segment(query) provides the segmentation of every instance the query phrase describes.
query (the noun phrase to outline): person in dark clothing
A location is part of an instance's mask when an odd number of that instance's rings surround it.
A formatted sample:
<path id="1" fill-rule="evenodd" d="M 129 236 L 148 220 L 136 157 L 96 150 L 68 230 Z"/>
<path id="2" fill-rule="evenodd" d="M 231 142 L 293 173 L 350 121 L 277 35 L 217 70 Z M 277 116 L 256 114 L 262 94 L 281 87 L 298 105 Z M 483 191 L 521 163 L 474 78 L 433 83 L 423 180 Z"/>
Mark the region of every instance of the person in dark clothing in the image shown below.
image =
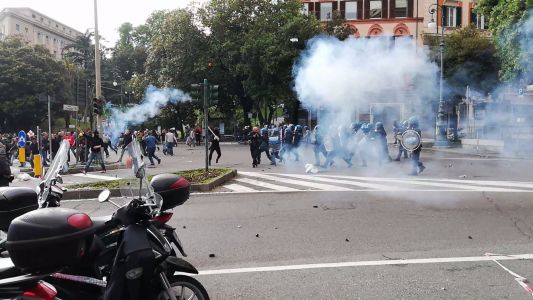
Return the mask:
<path id="1" fill-rule="evenodd" d="M 40 153 L 36 138 L 34 137 L 32 137 L 30 141 L 30 158 L 29 160 L 32 168 L 34 168 L 34 156 L 40 154 Z"/>
<path id="2" fill-rule="evenodd" d="M 387 139 L 387 135 L 382 122 L 377 122 L 375 126 L 375 136 L 378 143 L 378 161 L 380 165 L 384 162 L 383 161 L 391 162 L 392 160 L 389 153 Z"/>
<path id="3" fill-rule="evenodd" d="M 404 133 L 408 126 L 408 122 L 407 121 L 403 121 L 399 126 L 397 130 L 397 136 L 400 136 L 397 138 L 398 142 L 398 154 L 395 159 L 395 161 L 400 161 L 401 159 L 402 153 L 405 160 L 406 159 L 408 158 L 408 152 L 403 146 L 401 141 L 401 137 L 403 133 Z"/>
<path id="4" fill-rule="evenodd" d="M 127 149 L 128 145 L 133 141 L 133 137 L 129 129 L 125 131 L 122 148 L 120 157 L 117 162 L 122 162 L 122 159 L 124 154 Z"/>
<path id="5" fill-rule="evenodd" d="M 275 159 L 272 158 L 269 151 L 269 138 L 268 129 L 263 127 L 260 131 L 261 137 L 261 142 L 259 148 L 259 155 L 258 153 L 259 159 L 259 163 L 262 152 L 266 152 L 267 158 L 271 161 L 271 165 L 276 165 Z"/>
<path id="6" fill-rule="evenodd" d="M 43 163 L 43 166 L 47 167 L 49 159 L 48 158 L 50 143 L 49 137 L 47 133 L 43 133 L 41 144 L 41 155 Z"/>
<path id="7" fill-rule="evenodd" d="M 9 186 L 9 183 L 12 182 L 13 178 L 8 160 L 6 151 L 6 147 L 4 144 L 0 142 L 0 187 L 4 187 Z"/>
<path id="8" fill-rule="evenodd" d="M 59 149 L 62 138 L 63 137 L 59 134 L 54 134 L 53 133 L 51 142 L 52 144 L 52 150 L 51 159 L 55 158 L 56 155 Z"/>
<path id="9" fill-rule="evenodd" d="M 99 136 L 98 131 L 94 131 L 94 136 L 85 135 L 86 140 L 87 138 L 88 145 L 91 151 L 89 158 L 85 166 L 84 173 L 85 174 L 86 174 L 91 164 L 95 159 L 100 162 L 102 169 L 101 173 L 105 173 L 106 171 L 105 165 L 102 156 L 102 151 L 103 141 Z"/>
<path id="10" fill-rule="evenodd" d="M 157 146 L 157 140 L 156 136 L 155 131 L 151 131 L 149 135 L 144 138 L 144 139 L 146 146 L 146 150 L 148 154 L 148 157 L 152 166 L 154 166 L 155 165 L 153 159 L 154 157 L 158 162 L 159 165 L 161 161 L 162 160 L 155 155 L 155 151 Z"/>
<path id="11" fill-rule="evenodd" d="M 250 136 L 249 141 L 251 154 L 253 162 L 253 168 L 257 167 L 259 163 L 259 159 L 260 151 L 259 149 L 262 142 L 261 138 L 259 134 L 259 128 L 255 126 L 250 134 Z"/>
<path id="12" fill-rule="evenodd" d="M 211 165 L 212 158 L 213 152 L 217 151 L 217 155 L 216 162 L 217 164 L 221 156 L 220 141 L 220 132 L 218 127 L 215 127 L 212 133 L 211 144 L 209 150 L 210 148 L 209 159 L 209 165 Z"/>
<path id="13" fill-rule="evenodd" d="M 412 151 L 411 155 L 412 165 L 412 169 L 409 175 L 416 176 L 420 174 L 426 168 L 422 162 L 420 162 L 420 154 L 422 147 L 423 146 L 419 146 L 416 150 Z M 415 130 L 419 135 L 421 138 L 421 130 L 420 132 L 418 121 L 416 117 L 411 117 L 408 121 L 408 125 L 410 130 Z"/>

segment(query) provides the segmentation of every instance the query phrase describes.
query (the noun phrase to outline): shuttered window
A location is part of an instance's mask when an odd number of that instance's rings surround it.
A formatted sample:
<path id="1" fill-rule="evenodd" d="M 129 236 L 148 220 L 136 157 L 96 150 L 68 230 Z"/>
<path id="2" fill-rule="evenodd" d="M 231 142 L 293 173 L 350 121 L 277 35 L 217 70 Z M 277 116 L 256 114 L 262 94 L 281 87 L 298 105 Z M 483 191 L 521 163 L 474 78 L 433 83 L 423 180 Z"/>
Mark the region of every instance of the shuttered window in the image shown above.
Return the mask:
<path id="1" fill-rule="evenodd" d="M 396 0 L 395 3 L 394 13 L 394 17 L 399 18 L 403 18 L 407 17 L 408 7 L 408 5 L 407 0 Z"/>
<path id="2" fill-rule="evenodd" d="M 372 19 L 378 18 L 382 18 L 382 1 L 380 0 L 371 0 L 370 3 L 369 18 Z"/>

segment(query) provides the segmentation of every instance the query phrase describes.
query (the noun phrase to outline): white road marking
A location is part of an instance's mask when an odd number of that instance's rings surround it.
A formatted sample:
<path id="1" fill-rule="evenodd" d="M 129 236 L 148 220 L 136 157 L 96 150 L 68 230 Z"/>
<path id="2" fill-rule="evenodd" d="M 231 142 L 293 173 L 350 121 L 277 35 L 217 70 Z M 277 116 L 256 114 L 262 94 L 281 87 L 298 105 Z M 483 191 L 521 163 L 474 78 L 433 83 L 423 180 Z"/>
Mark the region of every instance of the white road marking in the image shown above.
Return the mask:
<path id="1" fill-rule="evenodd" d="M 224 185 L 223 187 L 231 190 L 237 192 L 246 193 L 257 192 L 257 190 L 241 185 L 237 184 L 227 184 L 229 185 Z"/>
<path id="2" fill-rule="evenodd" d="M 526 260 L 533 259 L 533 254 L 520 254 L 516 255 L 494 256 L 453 257 L 443 258 L 408 259 L 402 260 L 385 260 L 363 261 L 332 263 L 309 264 L 257 267 L 226 269 L 204 270 L 199 272 L 199 275 L 214 275 L 231 274 L 244 273 L 267 272 L 310 269 L 333 268 L 351 267 L 372 266 L 404 265 L 415 264 L 453 263 L 464 262 L 479 262 L 497 260 Z"/>
<path id="3" fill-rule="evenodd" d="M 416 180 L 428 181 L 432 180 L 444 182 L 449 182 L 469 184 L 480 185 L 500 186 L 507 187 L 516 187 L 520 188 L 533 189 L 533 183 L 524 182 L 506 181 L 500 181 L 478 180 L 471 180 L 449 179 L 424 179 L 420 178 Z"/>
<path id="4" fill-rule="evenodd" d="M 432 186 L 448 188 L 454 189 L 458 189 L 471 190 L 483 192 L 523 192 L 526 190 L 512 189 L 500 188 L 481 186 L 473 186 L 462 184 L 456 184 L 437 182 L 430 182 L 415 180 L 396 179 L 386 178 L 364 177 L 341 176 L 339 175 L 316 175 L 319 176 L 333 178 L 351 179 L 371 181 L 388 182 L 395 183 L 399 183 L 407 185 L 413 185 Z"/>
<path id="5" fill-rule="evenodd" d="M 298 190 L 293 188 L 280 185 L 271 184 L 266 182 L 263 182 L 248 178 L 236 178 L 235 181 L 237 181 L 249 184 L 258 186 L 277 191 L 286 192 L 291 192 L 300 191 Z"/>
<path id="6" fill-rule="evenodd" d="M 118 180 L 122 178 L 118 177 L 114 177 L 110 176 L 100 175 L 89 173 L 85 174 L 81 173 L 77 174 L 72 174 L 72 176 L 81 177 L 86 177 L 94 179 L 104 180 L 109 181 Z"/>
<path id="7" fill-rule="evenodd" d="M 388 185 L 390 186 L 385 185 L 370 183 L 365 183 L 363 182 L 350 180 L 332 179 L 321 177 L 305 175 L 291 174 L 278 174 L 281 176 L 285 176 L 302 179 L 325 182 L 342 184 L 346 185 L 350 185 L 367 188 L 385 191 L 400 190 L 406 189 L 402 186 L 396 186 Z"/>
<path id="8" fill-rule="evenodd" d="M 296 185 L 308 187 L 321 190 L 330 191 L 353 191 L 353 189 L 346 188 L 338 186 L 317 183 L 298 180 L 287 179 L 285 178 L 281 178 L 264 174 L 251 172 L 239 172 L 240 174 L 252 177 L 257 177 L 286 184 Z M 274 175 L 279 175 L 278 173 Z"/>

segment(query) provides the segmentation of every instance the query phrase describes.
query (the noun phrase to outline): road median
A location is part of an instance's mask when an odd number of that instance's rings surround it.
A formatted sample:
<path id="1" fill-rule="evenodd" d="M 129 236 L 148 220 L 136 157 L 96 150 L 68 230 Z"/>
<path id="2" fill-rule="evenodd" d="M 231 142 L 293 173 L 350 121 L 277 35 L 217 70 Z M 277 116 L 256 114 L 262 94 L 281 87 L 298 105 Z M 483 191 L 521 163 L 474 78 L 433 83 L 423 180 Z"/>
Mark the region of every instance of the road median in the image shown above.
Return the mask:
<path id="1" fill-rule="evenodd" d="M 219 168 L 215 169 L 211 169 L 206 173 L 204 169 L 185 170 L 171 173 L 185 177 L 191 184 L 191 192 L 207 192 L 221 185 L 237 176 L 237 170 L 229 168 Z M 67 190 L 64 194 L 63 199 L 67 200 L 96 198 L 103 189 L 110 189 L 112 198 L 121 196 L 121 187 L 124 187 L 136 180 L 135 178 L 130 178 L 128 179 L 120 179 L 108 181 L 100 181 L 87 183 L 66 185 Z M 153 177 L 152 175 L 147 177 L 149 181 Z"/>

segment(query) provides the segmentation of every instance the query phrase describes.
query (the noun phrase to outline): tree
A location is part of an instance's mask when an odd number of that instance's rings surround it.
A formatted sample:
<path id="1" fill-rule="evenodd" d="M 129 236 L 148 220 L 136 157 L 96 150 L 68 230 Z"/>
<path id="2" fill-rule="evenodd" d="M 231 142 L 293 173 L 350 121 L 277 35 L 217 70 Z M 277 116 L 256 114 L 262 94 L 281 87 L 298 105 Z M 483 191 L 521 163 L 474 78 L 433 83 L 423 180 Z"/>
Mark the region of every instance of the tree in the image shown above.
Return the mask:
<path id="1" fill-rule="evenodd" d="M 344 40 L 353 35 L 357 33 L 356 28 L 347 23 L 345 19 L 342 18 L 340 13 L 338 10 L 334 10 L 332 18 L 326 23 L 324 30 L 328 35 L 336 36 L 340 40 Z"/>
<path id="2" fill-rule="evenodd" d="M 506 1 L 488 0 L 480 0 L 477 11 L 486 16 L 489 21 L 489 28 L 494 37 L 495 43 L 501 63 L 500 78 L 504 81 L 509 81 L 523 76 L 526 71 L 527 66 L 523 63 L 524 59 L 521 46 L 521 42 L 527 33 L 521 30 L 522 26 L 527 19 L 528 13 L 525 0 L 510 0 Z"/>
<path id="3" fill-rule="evenodd" d="M 303 15 L 300 11 L 301 4 L 298 0 L 282 1 L 256 0 L 212 0 L 209 5 L 200 10 L 200 19 L 202 23 L 209 31 L 209 55 L 214 64 L 212 76 L 215 80 L 225 86 L 229 100 L 242 105 L 243 120 L 248 120 L 247 114 L 253 110 L 257 110 L 261 122 L 270 122 L 277 101 L 297 103 L 290 86 L 292 81 L 291 75 L 293 62 L 308 39 L 320 32 L 320 26 L 316 18 Z M 298 38 L 298 43 L 291 45 L 290 38 Z"/>
<path id="4" fill-rule="evenodd" d="M 47 109 L 46 104 L 38 101 L 38 94 L 49 94 L 55 96 L 60 103 L 53 106 L 64 104 L 72 97 L 65 67 L 61 62 L 55 61 L 47 49 L 39 45 L 33 47 L 28 45 L 21 39 L 17 37 L 10 37 L 0 43 L 0 85 L 0 123 L 1 131 L 29 129 L 45 120 L 47 116 Z M 54 111 L 60 110 L 54 107 Z"/>
<path id="5" fill-rule="evenodd" d="M 454 32 L 445 38 L 444 73 L 451 97 L 464 95 L 466 85 L 468 85 L 473 89 L 484 94 L 492 92 L 499 82 L 498 77 L 498 71 L 500 67 L 499 61 L 493 41 L 481 31 L 472 25 Z"/>

